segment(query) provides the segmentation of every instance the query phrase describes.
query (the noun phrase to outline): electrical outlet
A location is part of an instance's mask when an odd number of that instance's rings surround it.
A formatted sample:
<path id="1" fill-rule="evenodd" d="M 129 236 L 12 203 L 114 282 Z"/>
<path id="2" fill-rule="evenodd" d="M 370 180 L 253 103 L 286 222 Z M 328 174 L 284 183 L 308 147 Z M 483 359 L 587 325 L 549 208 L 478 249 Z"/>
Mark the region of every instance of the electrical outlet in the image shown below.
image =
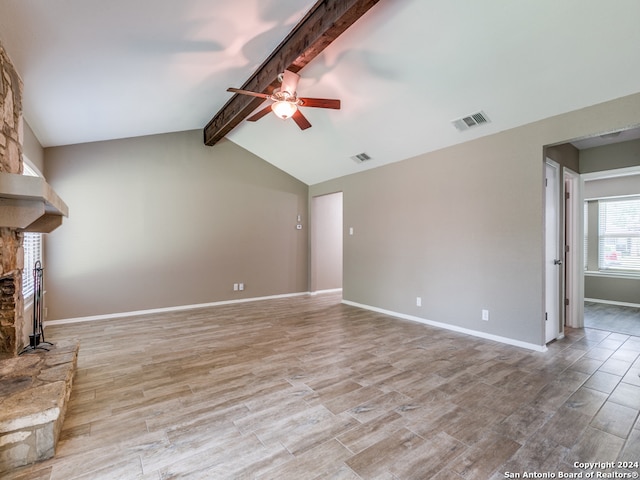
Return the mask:
<path id="1" fill-rule="evenodd" d="M 482 320 L 484 321 L 488 321 L 489 319 L 489 310 L 483 309 L 482 312 Z"/>
<path id="2" fill-rule="evenodd" d="M 420 307 L 421 305 L 422 307 L 422 301 L 421 297 L 416 297 L 416 306 Z"/>
<path id="3" fill-rule="evenodd" d="M 244 283 L 239 283 L 238 285 L 238 289 L 239 291 L 243 291 L 244 289 Z"/>

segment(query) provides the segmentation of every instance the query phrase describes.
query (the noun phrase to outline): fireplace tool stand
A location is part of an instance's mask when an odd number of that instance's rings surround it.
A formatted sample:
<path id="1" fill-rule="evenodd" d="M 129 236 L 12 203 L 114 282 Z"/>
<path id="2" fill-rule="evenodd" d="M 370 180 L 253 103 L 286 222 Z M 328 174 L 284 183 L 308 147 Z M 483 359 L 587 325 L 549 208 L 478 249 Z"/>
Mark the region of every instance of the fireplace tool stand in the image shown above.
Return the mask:
<path id="1" fill-rule="evenodd" d="M 42 291 L 43 268 L 39 259 L 35 264 L 33 271 L 34 281 L 33 319 L 33 334 L 29 335 L 30 341 L 30 345 L 24 348 L 20 353 L 21 356 L 24 353 L 33 352 L 38 349 L 48 351 L 50 350 L 42 345 L 43 343 L 53 347 L 53 344 L 45 341 L 42 320 L 43 314 Z"/>

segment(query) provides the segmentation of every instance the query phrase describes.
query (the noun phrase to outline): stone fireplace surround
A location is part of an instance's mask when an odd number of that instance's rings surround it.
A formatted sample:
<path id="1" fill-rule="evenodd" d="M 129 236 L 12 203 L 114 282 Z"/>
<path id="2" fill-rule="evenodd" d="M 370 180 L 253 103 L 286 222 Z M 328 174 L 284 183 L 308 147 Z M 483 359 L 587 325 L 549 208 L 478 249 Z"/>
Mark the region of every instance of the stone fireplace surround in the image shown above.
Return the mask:
<path id="1" fill-rule="evenodd" d="M 23 233 L 16 229 L 0 225 L 0 356 L 15 356 L 22 346 L 24 334 L 24 305 L 21 292 L 24 252 L 22 247 Z M 0 172 L 20 174 L 23 168 L 21 137 L 22 82 L 4 50 L 0 44 Z"/>
<path id="2" fill-rule="evenodd" d="M 25 207 L 31 214 L 34 210 L 32 196 L 22 197 L 11 193 L 0 198 L 0 290 L 0 474 L 20 466 L 53 457 L 62 426 L 76 369 L 79 346 L 77 341 L 60 342 L 47 350 L 37 349 L 24 355 L 18 355 L 29 342 L 28 335 L 32 333 L 30 324 L 25 326 L 22 280 L 24 265 L 23 228 L 16 228 L 15 218 L 15 212 Z M 15 182 L 28 184 L 44 192 L 37 201 L 36 211 L 45 209 L 45 204 L 52 196 L 55 203 L 67 208 L 41 179 L 25 181 L 19 176 L 23 169 L 22 146 L 22 82 L 4 48 L 0 43 L 0 176 L 12 186 Z M 61 217 L 54 220 L 54 228 L 61 223 Z M 44 224 L 51 224 L 51 218 L 45 218 Z"/>

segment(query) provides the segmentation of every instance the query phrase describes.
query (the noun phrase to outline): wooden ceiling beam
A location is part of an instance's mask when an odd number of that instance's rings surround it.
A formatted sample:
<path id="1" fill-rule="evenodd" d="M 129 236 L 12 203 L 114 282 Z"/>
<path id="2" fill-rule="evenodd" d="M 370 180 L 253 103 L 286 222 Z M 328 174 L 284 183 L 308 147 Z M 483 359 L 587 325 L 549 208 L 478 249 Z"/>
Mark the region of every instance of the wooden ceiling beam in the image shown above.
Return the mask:
<path id="1" fill-rule="evenodd" d="M 263 63 L 240 88 L 246 90 L 270 94 L 279 86 L 278 75 L 286 69 L 298 72 L 380 0 L 320 0 L 313 7 Z M 253 112 L 265 100 L 245 95 L 235 94 L 210 121 L 204 128 L 204 143 L 210 146 L 215 144 Z"/>

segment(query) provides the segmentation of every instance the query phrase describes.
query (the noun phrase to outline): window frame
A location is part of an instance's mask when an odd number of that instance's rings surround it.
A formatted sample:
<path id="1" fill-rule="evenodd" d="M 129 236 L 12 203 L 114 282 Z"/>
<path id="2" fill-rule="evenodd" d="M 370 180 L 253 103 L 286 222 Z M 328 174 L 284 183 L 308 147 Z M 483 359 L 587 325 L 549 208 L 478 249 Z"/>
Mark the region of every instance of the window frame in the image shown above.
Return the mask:
<path id="1" fill-rule="evenodd" d="M 630 204 L 639 212 L 632 215 L 640 215 L 640 195 L 622 197 L 599 199 L 597 203 L 598 207 L 598 229 L 597 242 L 598 272 L 605 274 L 620 275 L 640 276 L 640 258 L 635 258 L 626 262 L 617 260 L 619 251 L 618 246 L 621 242 L 626 242 L 630 251 L 640 248 L 637 244 L 640 240 L 640 229 L 622 230 L 614 227 L 621 213 L 609 209 L 616 204 Z M 612 240 L 616 247 L 611 249 Z M 640 225 L 640 219 L 633 223 Z"/>

